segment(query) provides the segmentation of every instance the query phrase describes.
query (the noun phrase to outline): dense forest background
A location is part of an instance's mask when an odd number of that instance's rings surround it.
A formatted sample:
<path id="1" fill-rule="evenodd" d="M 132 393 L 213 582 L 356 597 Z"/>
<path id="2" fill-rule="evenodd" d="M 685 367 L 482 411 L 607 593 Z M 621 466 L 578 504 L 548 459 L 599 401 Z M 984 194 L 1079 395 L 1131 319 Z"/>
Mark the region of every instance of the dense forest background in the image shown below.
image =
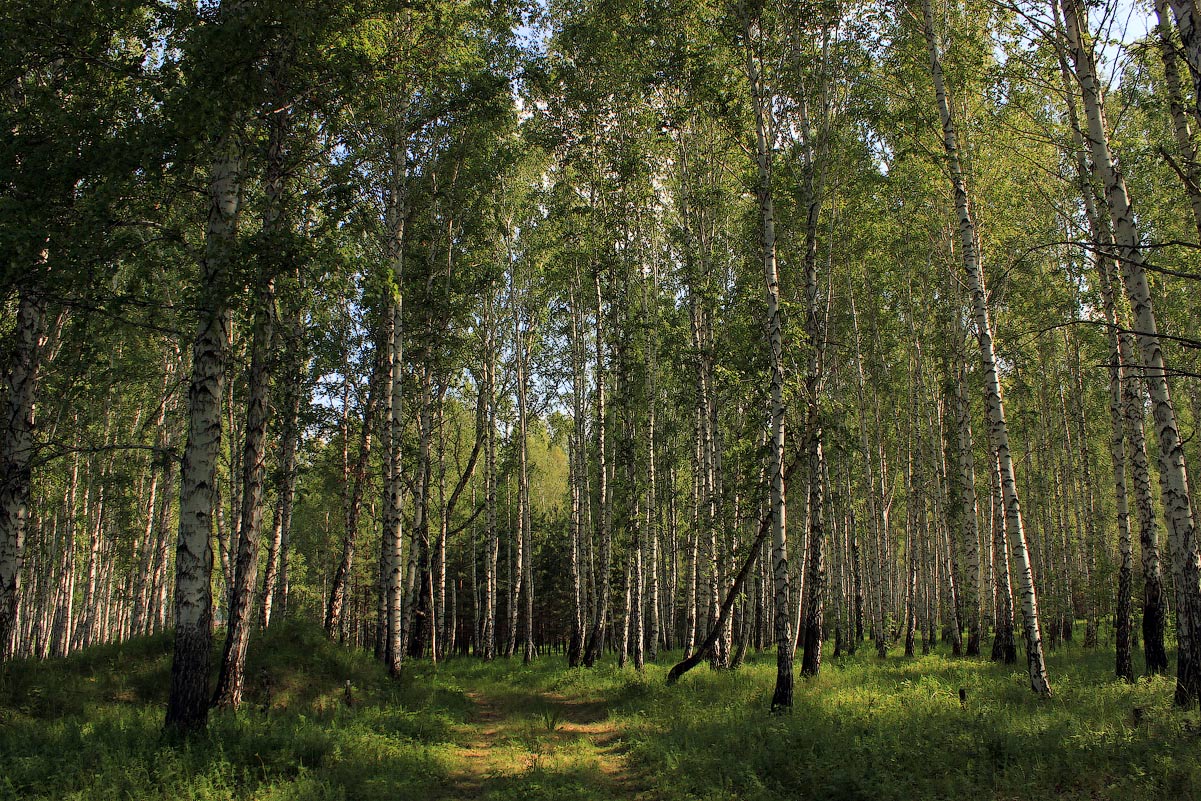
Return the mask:
<path id="1" fill-rule="evenodd" d="M 0 310 L 4 374 L 0 493 L 0 649 L 6 658 L 45 658 L 169 629 L 175 633 L 168 725 L 201 728 L 211 707 L 242 703 L 247 645 L 285 616 L 319 621 L 333 641 L 372 651 L 396 675 L 412 660 L 567 653 L 571 664 L 654 662 L 659 651 L 682 650 L 673 678 L 700 661 L 732 669 L 757 650 L 776 649 L 775 708 L 792 706 L 794 665 L 814 676 L 828 655 L 870 647 L 882 658 L 950 643 L 955 655 L 1025 663 L 1036 694 L 1054 692 L 1045 654 L 1072 640 L 1113 655 L 1116 676 L 1176 672 L 1175 702 L 1189 708 L 1201 697 L 1201 546 L 1196 531 L 1201 412 L 1201 169 L 1196 150 L 1201 108 L 1201 19 L 1190 0 L 1141 5 L 913 0 L 907 2 L 576 0 L 530 5 L 502 0 L 402 2 L 9 2 L 3 9 Z M 213 642 L 224 642 L 215 689 L 209 672 Z"/>

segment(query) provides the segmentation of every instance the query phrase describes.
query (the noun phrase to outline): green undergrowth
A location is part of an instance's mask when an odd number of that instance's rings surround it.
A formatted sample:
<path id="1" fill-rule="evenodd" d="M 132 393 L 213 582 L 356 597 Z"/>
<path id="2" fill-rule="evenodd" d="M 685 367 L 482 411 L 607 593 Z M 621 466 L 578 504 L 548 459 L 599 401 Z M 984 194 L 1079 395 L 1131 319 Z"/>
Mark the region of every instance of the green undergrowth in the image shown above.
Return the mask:
<path id="1" fill-rule="evenodd" d="M 326 641 L 319 628 L 289 622 L 255 640 L 248 659 L 245 705 L 237 712 L 212 712 L 207 733 L 178 742 L 161 732 L 170 666 L 170 638 L 158 637 L 93 648 L 62 660 L 15 662 L 0 670 L 0 799 L 380 799 L 419 798 L 445 783 L 454 726 L 464 720 L 471 705 L 459 691 L 445 687 L 425 666 L 415 666 L 408 677 L 393 683 L 368 654 L 354 653 Z"/>
<path id="2" fill-rule="evenodd" d="M 680 692 L 656 692 L 641 708 L 629 709 L 639 762 L 657 766 L 665 798 L 694 799 L 1047 799 L 1189 799 L 1201 796 L 1201 740 L 1196 713 L 1180 713 L 1171 707 L 1173 679 L 1160 677 L 1130 685 L 1112 678 L 1112 653 L 1068 646 L 1050 654 L 1048 667 L 1055 690 L 1052 699 L 1040 699 L 1031 694 L 1023 665 L 1012 667 L 936 654 L 910 659 L 897 656 L 880 663 L 872 649 L 861 649 L 856 656 L 827 661 L 819 677 L 797 680 L 792 713 L 778 716 L 765 714 L 774 684 L 775 660 L 761 657 L 739 672 L 718 674 L 696 669 L 681 681 Z M 966 704 L 960 703 L 959 688 L 965 689 Z"/>
<path id="3" fill-rule="evenodd" d="M 559 655 L 546 655 L 530 666 L 503 659 L 487 665 L 471 659 L 409 665 L 402 679 L 392 682 L 369 656 L 333 645 L 313 626 L 291 622 L 253 640 L 247 673 L 247 702 L 239 712 L 213 712 L 206 734 L 178 742 L 160 734 L 172 643 L 166 636 L 95 648 L 62 660 L 16 662 L 0 668 L 0 799 L 477 799 L 481 801 L 583 799 L 972 799 L 1188 799 L 1201 797 L 1201 733 L 1197 714 L 1171 708 L 1172 679 L 1144 679 L 1132 685 L 1111 679 L 1111 653 L 1068 646 L 1051 653 L 1048 665 L 1055 691 L 1051 700 L 1033 697 L 1021 668 L 935 655 L 879 661 L 864 647 L 856 656 L 827 660 L 819 677 L 796 680 L 794 709 L 786 715 L 767 714 L 775 673 L 773 654 L 752 655 L 739 671 L 715 672 L 699 666 L 670 689 L 663 682 L 676 654 L 667 654 L 641 674 L 606 663 L 592 670 L 570 670 Z"/>

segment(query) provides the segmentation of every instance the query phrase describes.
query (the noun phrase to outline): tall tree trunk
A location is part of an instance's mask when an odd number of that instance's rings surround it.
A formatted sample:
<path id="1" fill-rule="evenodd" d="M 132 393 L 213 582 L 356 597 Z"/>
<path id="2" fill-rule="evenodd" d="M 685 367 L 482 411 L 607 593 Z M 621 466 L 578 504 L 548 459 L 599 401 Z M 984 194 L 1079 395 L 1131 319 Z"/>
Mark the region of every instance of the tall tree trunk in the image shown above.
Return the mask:
<path id="1" fill-rule="evenodd" d="M 1135 680 L 1131 651 L 1132 549 L 1127 491 L 1123 402 L 1122 395 L 1122 366 L 1117 337 L 1112 287 L 1106 267 L 1102 265 L 1103 300 L 1108 321 L 1108 336 L 1110 344 L 1109 383 L 1109 410 L 1111 426 L 1110 447 L 1114 481 L 1119 554 L 1118 586 L 1115 613 L 1115 643 L 1116 647 L 1115 672 L 1118 677 L 1130 681 Z"/>
<path id="2" fill-rule="evenodd" d="M 230 316 L 226 286 L 235 254 L 242 163 L 241 147 L 236 132 L 224 132 L 217 146 L 218 156 L 209 175 L 209 212 L 201 279 L 200 324 L 193 345 L 192 373 L 190 378 L 188 436 L 180 475 L 179 532 L 177 547 L 174 613 L 175 633 L 171 683 L 165 726 L 185 732 L 205 727 L 210 700 L 209 671 L 212 630 L 212 599 L 211 582 L 213 562 L 211 539 L 216 471 L 222 436 L 221 402 L 224 395 L 226 347 L 229 338 Z"/>
<path id="3" fill-rule="evenodd" d="M 528 449 L 528 352 L 520 303 L 514 286 L 514 337 L 518 416 L 518 483 L 519 601 L 524 664 L 529 664 L 535 657 L 534 641 L 532 539 L 529 488 Z"/>
<path id="4" fill-rule="evenodd" d="M 809 506 L 808 553 L 806 560 L 804 643 L 801 672 L 806 676 L 817 675 L 821 665 L 826 587 L 826 471 L 823 438 L 822 402 L 825 338 L 822 301 L 818 281 L 818 228 L 824 194 L 825 155 L 829 110 L 825 104 L 822 108 L 820 141 L 816 142 L 810 119 L 808 99 L 802 91 L 798 104 L 802 131 L 802 156 L 805 167 L 802 192 L 805 209 L 805 252 L 803 260 L 806 355 L 805 391 L 806 399 L 806 445 L 809 476 Z M 821 44 L 824 58 L 828 40 L 828 29 L 823 27 Z"/>
<path id="5" fill-rule="evenodd" d="M 817 675 L 820 669 L 824 634 L 824 610 L 826 589 L 825 540 L 825 475 L 826 469 L 819 418 L 817 410 L 811 410 L 807 449 L 810 476 L 809 487 L 809 539 L 806 566 L 803 654 L 801 672 L 805 676 Z"/>
<path id="6" fill-rule="evenodd" d="M 641 671 L 645 662 L 644 644 L 643 613 L 644 584 L 642 572 L 642 558 L 643 546 L 641 526 L 641 514 L 634 440 L 636 431 L 632 425 L 626 430 L 629 447 L 626 457 L 627 525 L 630 537 L 627 565 L 626 607 L 631 643 L 631 652 L 635 669 Z M 632 407 L 632 393 L 627 392 L 626 399 Z"/>
<path id="7" fill-rule="evenodd" d="M 650 395 L 648 407 L 648 488 L 646 526 L 648 567 L 646 573 L 647 611 L 648 615 L 646 643 L 647 648 L 646 659 L 652 662 L 656 659 L 660 636 L 659 548 L 658 501 L 656 489 L 655 431 L 656 415 L 656 387 L 654 374 L 655 370 L 653 363 L 649 391 Z"/>
<path id="8" fill-rule="evenodd" d="M 865 397 L 866 380 L 863 362 L 860 331 L 853 291 L 848 292 L 855 345 L 856 385 L 859 442 L 863 465 L 862 489 L 869 519 L 869 530 L 872 535 L 869 546 L 875 553 L 874 565 L 868 571 L 876 572 L 875 591 L 875 601 L 872 605 L 873 627 L 878 658 L 884 659 L 887 654 L 887 641 L 885 558 L 881 542 L 883 530 L 887 528 L 887 513 L 883 498 L 877 499 L 874 474 L 873 455 L 868 432 L 868 409 Z"/>
<path id="9" fill-rule="evenodd" d="M 986 409 L 988 414 L 991 444 L 997 453 L 1007 522 L 1012 538 L 1021 594 L 1029 676 L 1032 689 L 1040 695 L 1049 696 L 1051 691 L 1044 658 L 1038 606 L 1009 445 L 1008 432 L 997 369 L 983 275 L 977 254 L 976 231 L 960 162 L 957 136 L 946 92 L 930 0 L 922 0 L 924 30 L 930 57 L 930 69 L 942 123 L 943 136 L 959 224 L 962 254 L 976 322 L 985 384 Z"/>
<path id="10" fill-rule="evenodd" d="M 367 477 L 373 428 L 375 424 L 375 411 L 381 391 L 391 391 L 384 386 L 386 343 L 377 335 L 375 345 L 376 355 L 359 433 L 357 457 L 350 478 L 351 482 L 350 495 L 345 511 L 344 528 L 341 556 L 332 581 L 324 622 L 327 636 L 333 638 L 341 631 L 343 610 L 353 565 L 363 498 Z"/>
<path id="11" fill-rule="evenodd" d="M 606 448 L 605 369 L 603 353 L 605 345 L 604 324 L 604 308 L 599 269 L 594 275 L 597 305 L 595 346 L 596 350 L 596 433 L 597 441 L 600 557 L 599 576 L 592 627 L 587 639 L 583 663 L 587 667 L 592 667 L 604 652 L 605 629 L 609 615 L 610 575 L 612 567 L 611 512 L 608 489 L 608 473 Z"/>
<path id="12" fill-rule="evenodd" d="M 760 220 L 760 257 L 764 272 L 766 305 L 765 314 L 770 370 L 770 441 L 768 451 L 768 471 L 770 479 L 769 511 L 772 536 L 772 558 L 775 612 L 774 631 L 777 648 L 777 672 L 771 707 L 773 711 L 791 710 L 793 698 L 793 639 L 789 614 L 790 603 L 784 467 L 785 451 L 785 404 L 783 396 L 783 341 L 772 178 L 772 154 L 774 146 L 770 104 L 771 100 L 761 79 L 761 71 L 752 48 L 752 27 L 758 28 L 743 8 L 743 22 L 746 39 L 746 67 L 755 119 L 755 155 L 757 174 L 756 190 Z"/>
<path id="13" fill-rule="evenodd" d="M 403 416 L 403 341 L 401 276 L 399 268 L 394 274 L 397 286 L 386 313 L 390 317 L 387 324 L 388 362 L 387 442 L 384 529 L 381 544 L 381 572 L 384 621 L 383 632 L 383 657 L 385 665 L 392 676 L 399 675 L 404 655 L 404 646 L 402 641 L 404 580 L 403 541 L 403 483 L 402 440 L 404 427 Z M 404 244 L 398 240 L 396 244 L 398 258 Z"/>
<path id="14" fill-rule="evenodd" d="M 415 658 L 424 655 L 427 642 L 434 648 L 433 597 L 432 547 L 430 533 L 430 497 L 432 477 L 433 408 L 441 389 L 436 390 L 431 354 L 428 348 L 423 348 L 419 358 L 419 386 L 417 420 L 417 459 L 415 480 L 413 490 L 413 534 L 406 579 L 406 597 L 410 599 L 403 613 L 404 626 L 402 639 L 406 644 L 406 653 Z"/>
<path id="15" fill-rule="evenodd" d="M 151 577 L 150 608 L 144 633 L 149 634 L 166 629 L 170 609 L 167 600 L 169 593 L 169 582 L 168 565 L 172 525 L 171 514 L 172 496 L 175 480 L 175 472 L 173 464 L 168 464 L 164 470 L 163 485 L 157 521 L 157 530 L 154 560 Z"/>
<path id="16" fill-rule="evenodd" d="M 499 545 L 497 525 L 496 496 L 496 430 L 497 422 L 496 399 L 496 329 L 493 316 L 494 292 L 490 287 L 486 298 L 483 318 L 484 340 L 484 390 L 486 398 L 485 445 L 485 522 L 486 538 L 484 562 L 485 566 L 485 586 L 483 602 L 482 655 L 485 660 L 493 660 L 496 655 L 497 579 L 497 569 Z"/>
<path id="17" fill-rule="evenodd" d="M 990 471 L 992 483 L 991 495 L 993 539 L 992 552 L 995 566 L 994 575 L 995 612 L 994 635 L 990 660 L 1013 664 L 1016 660 L 1016 647 L 1014 639 L 1014 608 L 1009 560 L 1009 549 L 1006 518 L 1000 483 L 1000 474 L 995 454 L 990 454 Z"/>
<path id="18" fill-rule="evenodd" d="M 58 579 L 54 584 L 54 602 L 47 648 L 40 656 L 64 657 L 70 652 L 70 633 L 72 629 L 77 529 L 79 518 L 77 500 L 81 455 L 77 452 L 74 456 L 64 499 L 61 526 L 56 526 L 55 536 L 59 546 L 58 565 Z M 82 507 L 86 509 L 90 495 L 90 481 L 85 489 Z M 77 414 L 74 422 L 79 423 Z"/>
<path id="19" fill-rule="evenodd" d="M 214 702 L 217 706 L 236 708 L 241 704 L 245 675 L 245 659 L 250 634 L 253 594 L 257 585 L 258 549 L 262 522 L 267 430 L 269 417 L 267 396 L 270 384 L 270 367 L 274 306 L 274 277 L 262 276 L 262 286 L 254 323 L 243 463 L 241 527 L 238 534 L 235 576 L 226 639 Z"/>
<path id="20" fill-rule="evenodd" d="M 909 657 L 915 656 L 915 636 L 918 626 L 917 613 L 919 581 L 918 570 L 920 559 L 915 505 L 919 502 L 921 492 L 915 477 L 912 453 L 914 435 L 912 429 L 915 423 L 915 410 L 911 401 L 908 417 L 910 421 L 906 447 L 906 463 L 904 471 L 904 481 L 906 492 L 906 533 L 905 554 L 907 573 L 905 588 L 905 631 L 904 656 Z M 911 380 L 911 386 L 916 383 Z"/>
<path id="21" fill-rule="evenodd" d="M 98 485 L 95 495 L 96 499 L 91 508 L 84 513 L 90 513 L 89 526 L 89 544 L 84 595 L 82 599 L 82 613 L 77 622 L 74 639 L 73 651 L 93 644 L 97 623 L 99 581 L 104 548 L 103 537 L 104 530 L 105 496 L 109 461 L 105 459 L 99 470 Z M 106 403 L 103 443 L 109 441 L 109 410 Z"/>
<path id="22" fill-rule="evenodd" d="M 1166 367 L 1158 336 L 1158 330 L 1144 264 L 1140 235 L 1123 177 L 1111 155 L 1101 93 L 1096 77 L 1094 56 L 1083 12 L 1076 0 L 1061 0 L 1066 34 L 1081 89 L 1094 170 L 1104 188 L 1125 291 L 1131 305 L 1145 380 L 1151 398 L 1160 449 L 1159 464 L 1161 490 L 1171 549 L 1177 599 L 1178 661 L 1176 703 L 1190 706 L 1201 698 L 1201 552 L 1198 548 L 1184 453 L 1166 376 Z M 1189 52 L 1189 40 L 1185 36 L 1186 56 Z M 1189 7 L 1191 15 L 1191 0 L 1183 0 Z"/>
<path id="23" fill-rule="evenodd" d="M 642 282 L 642 296 L 643 318 L 649 322 L 646 335 L 647 369 L 646 395 L 647 425 L 646 513 L 644 531 L 646 565 L 641 564 L 643 555 L 639 555 L 638 594 L 641 605 L 645 589 L 645 605 L 640 606 L 640 621 L 644 629 L 645 660 L 656 661 L 661 629 L 659 575 L 660 551 L 660 509 L 657 484 L 656 433 L 658 402 L 658 346 L 656 332 L 658 328 L 660 287 L 656 263 L 652 259 L 650 280 Z"/>
<path id="24" fill-rule="evenodd" d="M 584 397 L 585 365 L 580 320 L 582 312 L 578 302 L 578 272 L 573 282 L 570 300 L 572 375 L 572 406 L 575 425 L 570 440 L 570 488 L 571 492 L 570 549 L 570 570 L 572 586 L 572 620 L 568 653 L 568 666 L 577 667 L 583 656 L 584 634 L 584 603 L 581 566 L 584 505 L 589 500 L 583 490 L 584 474 L 587 469 Z"/>
<path id="25" fill-rule="evenodd" d="M 1093 579 L 1096 549 L 1099 543 L 1097 494 L 1092 481 L 1092 451 L 1087 432 L 1086 407 L 1079 338 L 1072 337 L 1072 358 L 1069 368 L 1072 384 L 1076 390 L 1076 407 L 1074 417 L 1081 468 L 1077 476 L 1076 490 L 1082 507 L 1077 509 L 1077 518 L 1083 516 L 1085 541 L 1078 554 L 1083 571 L 1086 623 L 1085 648 L 1094 648 L 1097 644 L 1099 624 L 1099 611 Z M 1069 639 L 1072 631 L 1071 625 L 1075 617 L 1074 599 L 1069 595 L 1068 602 L 1069 607 L 1065 620 Z M 1065 331 L 1065 349 L 1067 335 Z M 1067 554 L 1074 553 L 1068 549 Z"/>
<path id="26" fill-rule="evenodd" d="M 35 446 L 34 437 L 35 412 L 39 372 L 46 343 L 46 300 L 36 288 L 24 287 L 20 290 L 15 328 L 12 334 L 12 351 L 4 381 L 5 425 L 0 434 L 0 566 L 0 662 L 12 652 L 15 645 L 15 626 L 25 534 L 28 523 L 32 457 Z"/>
<path id="27" fill-rule="evenodd" d="M 269 115 L 264 186 L 265 200 L 261 232 L 263 251 L 259 273 L 260 291 L 253 324 L 244 446 L 242 458 L 241 509 L 234 583 L 227 625 L 227 636 L 214 701 L 217 706 L 236 708 L 241 704 L 245 675 L 245 661 L 253 613 L 252 608 L 257 581 L 259 540 L 261 536 L 266 468 L 266 450 L 270 412 L 269 396 L 274 358 L 276 303 L 275 281 L 280 269 L 277 256 L 285 251 L 281 244 L 288 231 L 289 219 L 285 213 L 288 171 L 285 162 L 285 152 L 291 132 L 291 112 L 286 110 L 291 99 L 287 84 L 288 54 L 282 50 L 271 55 L 265 74 L 271 101 L 279 110 Z"/>
<path id="28" fill-rule="evenodd" d="M 980 656 L 982 601 L 981 580 L 980 539 L 975 481 L 974 449 L 971 425 L 971 409 L 967 393 L 966 370 L 966 353 L 956 346 L 955 381 L 955 413 L 959 517 L 962 538 L 967 550 L 968 572 L 965 605 L 968 627 L 967 656 Z M 959 332 L 958 339 L 962 344 L 963 332 Z"/>
<path id="29" fill-rule="evenodd" d="M 431 656 L 435 663 L 447 654 L 446 606 L 446 551 L 448 536 L 448 526 L 449 510 L 447 506 L 446 489 L 445 397 L 444 388 L 439 394 L 436 425 L 437 435 L 438 486 L 439 527 L 434 549 L 431 579 L 433 583 L 433 608 Z"/>
<path id="30" fill-rule="evenodd" d="M 962 626 L 960 615 L 961 604 L 959 594 L 959 566 L 949 525 L 944 528 L 943 521 L 951 519 L 947 512 L 947 489 L 946 440 L 942 405 L 936 393 L 932 397 L 928 409 L 930 432 L 930 456 L 934 470 L 935 489 L 931 496 L 933 508 L 936 546 L 933 553 L 943 574 L 943 579 L 936 589 L 945 588 L 947 601 L 945 619 L 949 628 L 953 656 L 963 655 Z M 943 598 L 940 591 L 935 597 Z"/>
<path id="31" fill-rule="evenodd" d="M 286 355 L 282 379 L 278 382 L 282 423 L 279 436 L 281 450 L 276 477 L 276 500 L 265 568 L 260 615 L 261 626 L 269 627 L 275 608 L 282 614 L 287 610 L 288 574 L 288 558 L 297 471 L 297 453 L 300 437 L 300 411 L 303 391 L 304 361 L 301 303 L 296 299 L 283 319 L 283 348 Z M 291 282 L 291 290 L 299 294 L 301 290 L 299 270 L 295 270 Z"/>

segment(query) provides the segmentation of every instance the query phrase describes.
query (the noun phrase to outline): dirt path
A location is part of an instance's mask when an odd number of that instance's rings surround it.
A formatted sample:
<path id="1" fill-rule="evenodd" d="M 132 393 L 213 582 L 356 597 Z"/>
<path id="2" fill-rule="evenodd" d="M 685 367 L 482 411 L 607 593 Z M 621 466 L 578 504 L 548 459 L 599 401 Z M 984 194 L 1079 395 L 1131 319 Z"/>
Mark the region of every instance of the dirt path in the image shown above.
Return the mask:
<path id="1" fill-rule="evenodd" d="M 583 799 L 645 799 L 642 784 L 627 762 L 622 730 L 610 718 L 605 700 L 570 697 L 554 693 L 518 691 L 492 694 L 472 690 L 467 695 L 475 706 L 468 722 L 460 727 L 459 745 L 455 746 L 447 799 L 531 798 L 554 797 L 568 793 Z"/>

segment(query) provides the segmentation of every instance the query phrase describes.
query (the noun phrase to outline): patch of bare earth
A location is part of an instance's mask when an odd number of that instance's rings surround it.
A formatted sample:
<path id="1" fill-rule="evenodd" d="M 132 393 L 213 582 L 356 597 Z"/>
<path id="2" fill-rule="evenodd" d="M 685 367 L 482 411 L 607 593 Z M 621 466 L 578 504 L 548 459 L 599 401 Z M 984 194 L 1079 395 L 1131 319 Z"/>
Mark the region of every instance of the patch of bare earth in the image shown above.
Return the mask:
<path id="1" fill-rule="evenodd" d="M 628 766 L 622 729 L 610 718 L 605 701 L 568 697 L 553 693 L 539 693 L 526 699 L 547 712 L 535 721 L 509 713 L 501 702 L 483 693 L 473 691 L 466 695 L 476 706 L 463 730 L 462 744 L 456 748 L 455 766 L 451 774 L 450 798 L 478 798 L 486 792 L 490 784 L 518 780 L 525 771 L 537 767 L 586 769 L 597 774 L 597 790 L 609 797 L 637 799 L 642 795 L 642 784 L 635 772 Z"/>
<path id="2" fill-rule="evenodd" d="M 623 733 L 608 714 L 607 704 L 602 700 L 589 700 L 567 697 L 557 694 L 543 693 L 542 698 L 560 711 L 564 720 L 556 729 L 566 738 L 586 738 L 593 746 L 600 771 L 621 794 L 633 798 L 641 788 L 634 773 L 628 766 L 622 737 Z"/>

